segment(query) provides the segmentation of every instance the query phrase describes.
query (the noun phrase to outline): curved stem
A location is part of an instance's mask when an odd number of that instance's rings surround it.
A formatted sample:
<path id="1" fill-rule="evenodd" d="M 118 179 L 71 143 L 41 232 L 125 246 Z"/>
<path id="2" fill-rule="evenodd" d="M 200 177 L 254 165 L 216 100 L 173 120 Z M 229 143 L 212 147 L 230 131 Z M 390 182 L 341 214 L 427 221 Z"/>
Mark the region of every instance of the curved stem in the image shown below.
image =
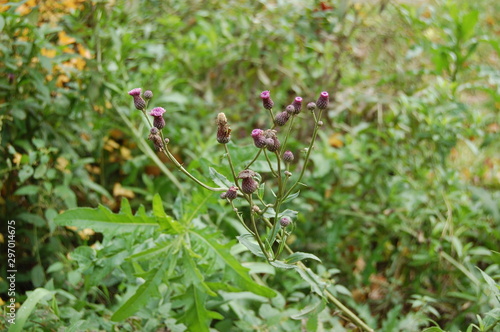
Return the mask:
<path id="1" fill-rule="evenodd" d="M 261 148 L 252 160 L 248 165 L 246 165 L 244 169 L 247 169 L 256 161 L 263 149 Z"/>
<path id="2" fill-rule="evenodd" d="M 264 154 L 269 166 L 272 173 L 274 177 L 278 177 L 278 176 L 272 167 L 272 164 L 267 153 L 267 150 L 264 149 Z"/>

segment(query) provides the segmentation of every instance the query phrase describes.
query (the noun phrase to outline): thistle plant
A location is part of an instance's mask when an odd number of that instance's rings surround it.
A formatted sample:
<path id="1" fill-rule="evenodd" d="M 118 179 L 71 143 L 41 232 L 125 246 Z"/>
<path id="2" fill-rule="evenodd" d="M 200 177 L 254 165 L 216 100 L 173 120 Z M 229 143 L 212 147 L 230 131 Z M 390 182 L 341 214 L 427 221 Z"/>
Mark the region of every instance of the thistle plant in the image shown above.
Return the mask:
<path id="1" fill-rule="evenodd" d="M 329 103 L 329 94 L 325 91 L 321 92 L 316 102 L 309 102 L 305 108 L 310 112 L 302 115 L 300 120 L 311 121 L 314 125 L 309 143 L 303 148 L 304 154 L 303 158 L 297 158 L 291 151 L 287 150 L 287 142 L 293 132 L 294 123 L 302 111 L 302 97 L 297 97 L 282 111 L 275 113 L 270 91 L 263 91 L 260 95 L 263 107 L 272 125 L 268 128 L 254 128 L 247 139 L 252 139 L 255 147 L 254 157 L 242 165 L 236 165 L 231 157 L 231 152 L 228 144 L 231 140 L 231 129 L 225 113 L 218 113 L 216 121 L 217 126 L 214 130 L 217 142 L 222 145 L 223 155 L 227 159 L 232 179 L 228 179 L 211 168 L 211 173 L 216 175 L 220 187 L 212 187 L 193 175 L 180 164 L 169 150 L 169 139 L 164 137 L 163 131 L 166 125 L 164 115 L 169 113 L 160 107 L 154 107 L 148 115 L 146 110 L 153 95 L 152 91 L 147 91 L 141 96 L 141 88 L 135 88 L 128 93 L 134 98 L 134 107 L 142 112 L 150 128 L 148 139 L 152 142 L 156 150 L 162 153 L 183 173 L 198 185 L 213 192 L 221 192 L 220 197 L 231 206 L 246 233 L 239 236 L 238 240 L 256 255 L 263 258 L 270 264 L 278 268 L 294 269 L 310 284 L 314 292 L 327 299 L 339 308 L 347 318 L 362 329 L 368 331 L 373 330 L 338 300 L 319 277 L 302 263 L 302 259 L 312 259 L 322 262 L 319 258 L 309 253 L 295 252 L 287 245 L 287 240 L 296 228 L 297 212 L 286 208 L 289 203 L 299 195 L 299 191 L 319 130 L 323 123 L 321 119 Z M 269 168 L 264 176 L 251 168 L 259 158 L 265 160 Z M 250 209 L 241 209 L 246 206 Z"/>

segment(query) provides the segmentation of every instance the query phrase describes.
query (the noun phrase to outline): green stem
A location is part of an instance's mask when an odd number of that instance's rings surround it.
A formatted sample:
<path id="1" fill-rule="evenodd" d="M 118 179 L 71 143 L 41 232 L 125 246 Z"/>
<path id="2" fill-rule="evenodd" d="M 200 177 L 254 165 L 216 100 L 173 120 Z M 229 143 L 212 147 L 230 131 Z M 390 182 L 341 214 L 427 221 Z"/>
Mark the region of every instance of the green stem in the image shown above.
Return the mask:
<path id="1" fill-rule="evenodd" d="M 256 161 L 263 149 L 261 148 L 252 160 L 248 165 L 246 165 L 244 169 L 247 169 Z"/>
<path id="2" fill-rule="evenodd" d="M 240 191 L 240 192 L 242 191 L 238 183 L 238 179 L 236 175 L 234 167 L 227 144 L 223 144 L 224 146 L 224 147 L 230 168 L 233 176 L 234 182 Z"/>
<path id="3" fill-rule="evenodd" d="M 247 195 L 247 201 L 249 202 L 250 206 L 250 216 L 253 228 L 255 233 L 254 235 L 260 247 L 263 254 L 268 262 L 269 263 L 270 263 L 268 254 L 267 253 L 261 239 L 257 228 L 255 220 L 254 213 L 252 210 L 253 205 L 252 194 L 248 194 L 250 195 Z"/>
<path id="4" fill-rule="evenodd" d="M 267 150 L 264 149 L 264 154 L 269 166 L 271 171 L 274 176 L 274 177 L 278 177 L 278 176 L 272 167 L 272 166 L 271 162 L 267 153 Z"/>
<path id="5" fill-rule="evenodd" d="M 283 199 L 286 199 L 290 194 L 297 186 L 300 182 L 306 170 L 312 148 L 316 139 L 319 127 L 319 123 L 321 119 L 323 109 L 322 111 L 321 109 L 317 118 L 315 117 L 316 121 L 315 126 L 313 131 L 313 135 L 307 151 L 303 167 L 299 176 L 299 177 L 292 187 L 290 188 L 284 196 Z"/>
<path id="6" fill-rule="evenodd" d="M 241 216 L 239 212 L 236 212 L 236 214 L 240 222 L 249 233 L 255 236 L 255 233 L 251 230 L 250 229 L 246 224 Z M 237 209 L 234 204 L 234 201 L 230 200 L 230 203 L 234 211 L 237 211 Z"/>

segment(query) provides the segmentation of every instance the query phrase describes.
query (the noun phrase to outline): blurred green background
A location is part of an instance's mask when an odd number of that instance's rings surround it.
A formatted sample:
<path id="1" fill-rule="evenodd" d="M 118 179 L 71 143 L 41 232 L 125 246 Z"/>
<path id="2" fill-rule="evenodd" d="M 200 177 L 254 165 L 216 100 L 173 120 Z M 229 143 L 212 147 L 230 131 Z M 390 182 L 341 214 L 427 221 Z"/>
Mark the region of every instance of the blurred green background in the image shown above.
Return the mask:
<path id="1" fill-rule="evenodd" d="M 98 246 L 103 237 L 90 231 L 56 227 L 53 220 L 61 211 L 76 207 L 104 204 L 117 212 L 121 197 L 129 198 L 133 208 L 150 205 L 155 192 L 161 195 L 168 208 L 182 191 L 188 195 L 194 186 L 172 167 L 167 172 L 150 158 L 155 154 L 143 141 L 148 135 L 127 91 L 137 87 L 154 91 L 151 105 L 165 107 L 169 143 L 178 160 L 201 174 L 207 173 L 206 164 L 220 164 L 223 153 L 215 140 L 217 112 L 225 112 L 231 125 L 233 143 L 249 147 L 251 129 L 269 126 L 258 94 L 269 89 L 279 110 L 300 95 L 306 102 L 315 100 L 321 91 L 330 92 L 330 106 L 304 182 L 308 184 L 294 204 L 300 213 L 291 247 L 318 255 L 327 269 L 323 273 L 345 287 L 342 298 L 373 327 L 381 331 L 417 331 L 436 324 L 447 330 L 465 329 L 498 304 L 479 268 L 498 282 L 500 275 L 500 243 L 500 3 L 493 1 L 261 1 L 32 0 L 0 4 L 0 179 L 2 220 L 17 220 L 18 301 L 22 302 L 25 292 L 41 286 L 61 291 L 60 311 L 49 304 L 39 307 L 30 322 L 47 330 L 62 328 L 76 312 L 100 329 L 108 329 L 109 309 L 130 279 L 115 275 L 103 285 L 85 285 L 83 273 L 67 254 L 80 245 Z M 306 146 L 313 128 L 305 113 L 289 144 L 294 152 Z M 221 219 L 231 218 L 228 207 L 214 204 L 209 211 L 227 238 L 234 238 L 236 231 Z M 270 284 L 289 296 L 294 290 L 294 280 L 281 281 L 277 275 Z M 123 330 L 146 329 L 149 317 L 142 317 Z M 6 292 L 5 271 L 1 271 L 1 293 Z M 322 317 L 326 328 L 335 324 Z M 287 297 L 287 306 L 299 306 Z"/>

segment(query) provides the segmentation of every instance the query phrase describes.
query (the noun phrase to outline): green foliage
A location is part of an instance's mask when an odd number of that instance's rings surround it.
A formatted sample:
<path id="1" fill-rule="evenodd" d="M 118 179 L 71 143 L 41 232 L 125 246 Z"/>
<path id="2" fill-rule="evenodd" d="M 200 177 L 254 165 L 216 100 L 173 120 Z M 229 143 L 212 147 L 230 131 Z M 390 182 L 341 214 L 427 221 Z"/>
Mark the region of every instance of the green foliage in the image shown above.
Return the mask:
<path id="1" fill-rule="evenodd" d="M 40 1 L 26 14 L 27 2 L 10 3 L 0 14 L 0 151 L 4 157 L 0 162 L 1 214 L 17 221 L 17 301 L 22 304 L 15 329 L 156 331 L 165 326 L 174 331 L 199 330 L 341 330 L 346 320 L 334 314 L 322 295 L 328 289 L 377 331 L 493 331 L 499 326 L 498 289 L 500 258 L 491 250 L 498 250 L 500 200 L 498 171 L 500 83 L 497 2 L 440 1 L 420 3 L 289 2 L 206 1 L 194 4 L 176 1 L 87 1 L 63 10 L 50 1 Z M 191 173 L 225 187 L 232 176 L 215 140 L 215 114 L 225 111 L 233 130 L 232 157 L 235 164 L 249 162 L 254 154 L 249 131 L 266 125 L 265 114 L 260 110 L 258 92 L 271 89 L 275 101 L 288 101 L 295 95 L 312 96 L 321 88 L 330 92 L 332 99 L 302 183 L 286 207 L 299 212 L 289 246 L 301 252 L 268 264 L 262 264 L 262 250 L 234 217 L 231 206 L 195 189 L 146 142 L 147 128 L 124 94 L 139 85 L 156 92 L 151 105 L 165 107 L 171 151 Z M 300 163 L 313 128 L 303 124 L 288 142 Z M 270 167 L 266 162 L 253 164 L 260 173 Z M 310 265 L 310 270 L 297 269 L 297 261 Z M 299 116 L 308 124 L 307 112 Z"/>

